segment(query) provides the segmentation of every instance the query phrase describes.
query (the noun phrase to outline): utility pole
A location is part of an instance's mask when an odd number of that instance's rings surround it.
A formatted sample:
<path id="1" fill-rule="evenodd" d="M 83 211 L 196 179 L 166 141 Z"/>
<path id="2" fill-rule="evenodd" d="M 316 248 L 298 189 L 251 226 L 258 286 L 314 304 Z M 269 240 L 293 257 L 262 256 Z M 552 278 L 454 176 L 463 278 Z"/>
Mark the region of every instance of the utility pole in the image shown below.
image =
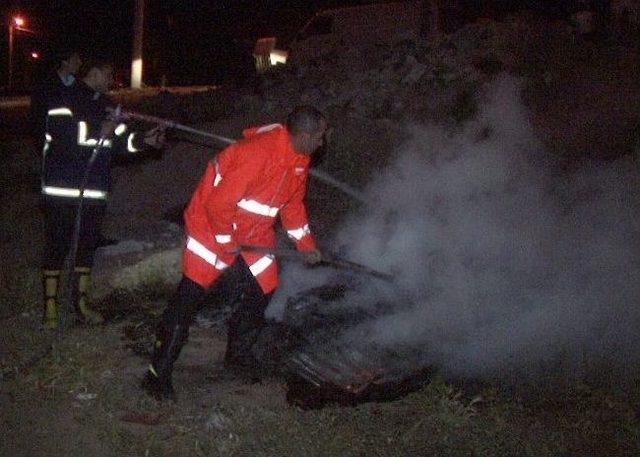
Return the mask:
<path id="1" fill-rule="evenodd" d="M 14 49 L 13 51 L 14 43 L 14 28 L 13 19 L 9 26 L 9 46 L 8 53 L 9 51 L 8 66 L 8 85 L 10 91 L 13 87 L 13 57 Z"/>
<path id="2" fill-rule="evenodd" d="M 145 0 L 136 0 L 135 2 L 133 40 L 131 71 L 131 88 L 135 88 L 138 89 L 142 87 L 143 57 L 143 41 L 144 19 L 144 7 Z"/>
<path id="3" fill-rule="evenodd" d="M 440 24 L 441 18 L 441 0 L 430 0 L 429 5 L 429 34 L 430 38 L 435 38 L 440 35 L 441 23 Z"/>
<path id="4" fill-rule="evenodd" d="M 9 40 L 8 49 L 9 53 L 8 60 L 8 85 L 9 89 L 12 89 L 14 84 L 14 60 L 16 32 L 19 31 L 36 35 L 36 32 L 25 27 L 26 21 L 24 17 L 20 16 L 15 16 L 11 18 L 9 25 Z"/>

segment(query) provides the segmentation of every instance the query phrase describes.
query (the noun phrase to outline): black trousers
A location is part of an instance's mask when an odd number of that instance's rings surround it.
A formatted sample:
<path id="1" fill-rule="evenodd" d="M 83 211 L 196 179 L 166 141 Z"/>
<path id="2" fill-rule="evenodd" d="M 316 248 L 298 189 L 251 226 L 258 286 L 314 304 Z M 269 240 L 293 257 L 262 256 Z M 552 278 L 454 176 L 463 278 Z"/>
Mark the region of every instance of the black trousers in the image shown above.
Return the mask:
<path id="1" fill-rule="evenodd" d="M 44 269 L 51 270 L 61 270 L 64 265 L 64 261 L 71 249 L 75 228 L 77 209 L 77 199 L 73 198 L 65 199 L 55 199 L 51 198 L 44 201 L 44 216 L 45 248 L 43 262 Z M 76 266 L 91 268 L 105 212 L 106 205 L 84 201 L 83 206 L 76 262 Z"/>
<path id="2" fill-rule="evenodd" d="M 250 271 L 248 266 L 241 256 L 225 273 L 214 286 L 214 295 L 211 300 L 220 303 L 231 303 L 235 307 L 228 323 L 228 338 L 225 362 L 234 363 L 251 363 L 251 348 L 255 343 L 265 323 L 264 314 L 272 294 L 264 294 L 257 281 Z M 163 313 L 161 326 L 168 330 L 178 325 L 188 329 L 194 317 L 203 305 L 207 296 L 207 292 L 204 288 L 187 277 L 183 277 L 174 296 Z"/>

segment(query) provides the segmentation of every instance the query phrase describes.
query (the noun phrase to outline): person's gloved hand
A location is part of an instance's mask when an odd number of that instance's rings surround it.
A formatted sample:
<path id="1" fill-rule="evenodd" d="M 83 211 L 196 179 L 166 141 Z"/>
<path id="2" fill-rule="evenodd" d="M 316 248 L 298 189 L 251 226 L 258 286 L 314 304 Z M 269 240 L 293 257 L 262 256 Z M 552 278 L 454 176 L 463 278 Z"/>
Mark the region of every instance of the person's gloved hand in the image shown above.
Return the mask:
<path id="1" fill-rule="evenodd" d="M 112 136 L 118 124 L 115 120 L 107 119 L 101 123 L 100 136 L 100 137 L 107 138 Z"/>
<path id="2" fill-rule="evenodd" d="M 312 250 L 304 251 L 304 256 L 305 254 L 304 260 L 307 265 L 316 265 L 322 261 L 322 255 L 319 249 L 313 249 Z"/>
<path id="3" fill-rule="evenodd" d="M 143 141 L 146 145 L 151 147 L 155 149 L 159 149 L 163 147 L 166 139 L 165 126 L 158 126 L 149 130 L 144 134 Z"/>

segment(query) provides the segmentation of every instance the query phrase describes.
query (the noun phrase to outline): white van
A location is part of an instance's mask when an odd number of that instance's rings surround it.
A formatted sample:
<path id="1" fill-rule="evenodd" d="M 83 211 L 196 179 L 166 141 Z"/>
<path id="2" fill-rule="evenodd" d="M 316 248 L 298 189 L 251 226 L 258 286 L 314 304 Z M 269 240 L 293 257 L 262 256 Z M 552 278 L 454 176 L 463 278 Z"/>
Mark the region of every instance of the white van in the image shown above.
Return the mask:
<path id="1" fill-rule="evenodd" d="M 390 42 L 399 37 L 417 36 L 424 29 L 429 18 L 429 6 L 427 1 L 405 1 L 399 2 L 381 3 L 324 10 L 314 15 L 298 33 L 286 52 L 275 48 L 275 38 L 263 38 L 257 41 L 263 46 L 256 46 L 254 53 L 257 67 L 260 59 L 259 71 L 264 71 L 268 66 L 293 60 L 303 62 L 316 58 L 337 46 L 354 47 L 382 42 Z M 273 46 L 264 47 L 265 39 Z"/>

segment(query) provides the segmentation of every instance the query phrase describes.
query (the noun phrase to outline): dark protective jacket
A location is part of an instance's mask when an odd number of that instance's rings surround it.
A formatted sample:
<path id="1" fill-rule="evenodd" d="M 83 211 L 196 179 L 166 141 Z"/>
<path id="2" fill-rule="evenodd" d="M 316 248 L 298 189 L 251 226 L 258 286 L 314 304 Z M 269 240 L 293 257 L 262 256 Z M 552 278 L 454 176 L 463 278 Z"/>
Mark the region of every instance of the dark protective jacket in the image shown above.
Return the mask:
<path id="1" fill-rule="evenodd" d="M 74 91 L 62 97 L 58 105 L 49 109 L 46 119 L 46 130 L 43 150 L 42 193 L 46 198 L 65 199 L 75 199 L 79 197 L 81 184 L 90 158 L 94 150 L 98 146 L 101 126 L 107 115 L 106 109 L 109 105 L 104 96 L 94 91 L 82 82 L 77 82 Z M 113 154 L 123 152 L 137 152 L 142 148 L 135 133 L 129 133 L 126 124 L 119 124 L 112 135 L 104 141 L 93 164 L 85 187 L 84 198 L 88 201 L 98 203 L 106 201 L 111 185 L 110 161 Z"/>
<path id="2" fill-rule="evenodd" d="M 31 93 L 30 112 L 31 131 L 34 138 L 37 142 L 38 147 L 41 148 L 45 140 L 45 136 L 47 112 L 51 108 L 64 105 L 64 101 L 68 99 L 72 94 L 78 83 L 74 77 L 70 76 L 64 83 L 56 71 L 46 75 L 34 88 Z"/>

